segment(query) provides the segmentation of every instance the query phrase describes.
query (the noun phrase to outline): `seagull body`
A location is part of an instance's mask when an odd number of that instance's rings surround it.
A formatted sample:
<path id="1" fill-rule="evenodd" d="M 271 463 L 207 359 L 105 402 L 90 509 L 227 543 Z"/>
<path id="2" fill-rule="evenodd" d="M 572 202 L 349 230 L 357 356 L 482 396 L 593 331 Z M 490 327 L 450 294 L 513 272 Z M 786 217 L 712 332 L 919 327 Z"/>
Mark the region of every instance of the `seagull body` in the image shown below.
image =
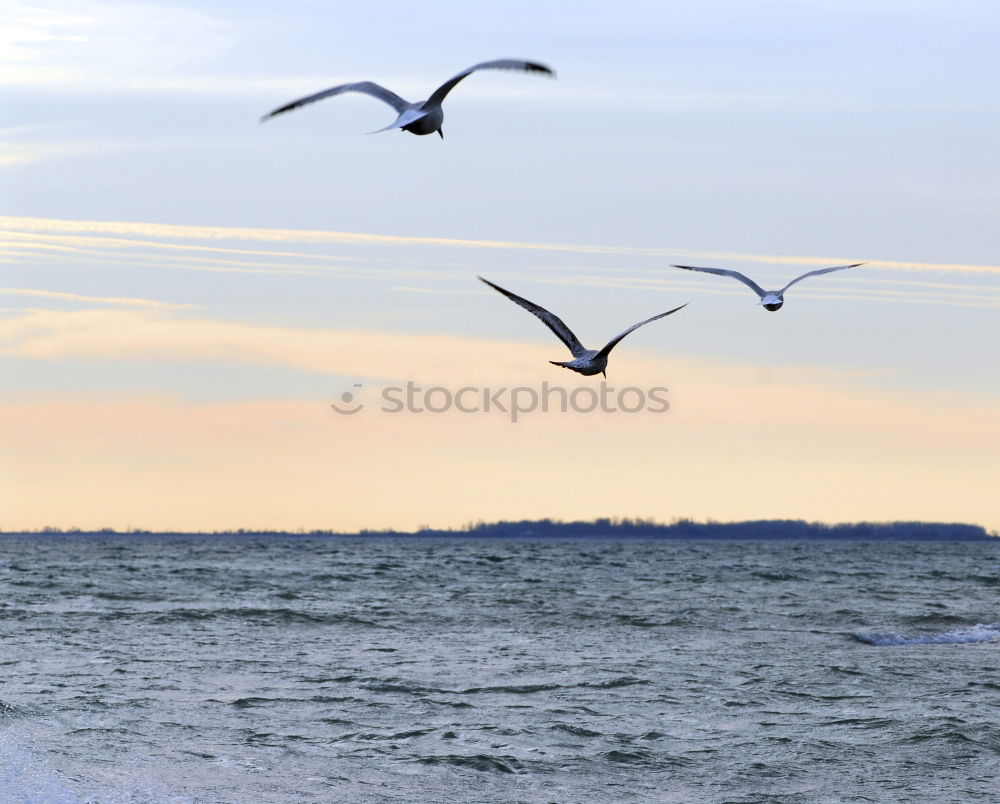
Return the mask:
<path id="1" fill-rule="evenodd" d="M 450 91 L 461 81 L 473 72 L 484 69 L 506 69 L 555 75 L 550 68 L 539 63 L 512 59 L 501 59 L 477 64 L 459 73 L 437 88 L 427 100 L 410 103 L 393 92 L 373 82 L 365 81 L 340 85 L 296 100 L 277 108 L 261 118 L 261 122 L 304 105 L 347 92 L 356 92 L 370 95 L 390 105 L 397 113 L 397 119 L 389 125 L 372 133 L 398 128 L 417 135 L 426 135 L 436 132 L 443 138 L 442 124 L 443 120 L 442 103 Z"/>
<path id="2" fill-rule="evenodd" d="M 636 329 L 646 324 L 669 315 L 686 306 L 686 304 L 650 318 L 633 325 L 615 337 L 599 350 L 586 349 L 567 326 L 556 316 L 542 307 L 498 286 L 479 276 L 480 280 L 539 318 L 567 346 L 574 358 L 568 361 L 548 361 L 553 364 L 589 376 L 601 373 L 604 377 L 610 352 L 623 338 Z"/>
<path id="3" fill-rule="evenodd" d="M 716 268 L 675 265 L 673 267 L 689 270 L 698 271 L 735 278 L 750 287 L 760 298 L 759 304 L 769 311 L 775 311 L 781 308 L 784 302 L 784 293 L 794 284 L 808 277 L 846 269 L 856 267 L 865 263 L 830 267 L 807 272 L 794 279 L 780 290 L 765 290 L 755 282 L 740 272 L 733 270 Z"/>

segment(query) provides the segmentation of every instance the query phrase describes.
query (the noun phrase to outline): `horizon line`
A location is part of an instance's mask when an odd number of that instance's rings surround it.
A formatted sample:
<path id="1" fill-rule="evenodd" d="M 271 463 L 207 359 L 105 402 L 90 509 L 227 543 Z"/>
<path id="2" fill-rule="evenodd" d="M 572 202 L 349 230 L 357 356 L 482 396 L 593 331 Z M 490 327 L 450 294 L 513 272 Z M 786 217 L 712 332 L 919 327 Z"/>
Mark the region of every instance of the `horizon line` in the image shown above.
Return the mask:
<path id="1" fill-rule="evenodd" d="M 497 528 L 535 526 L 556 529 L 582 528 L 587 529 L 603 528 L 622 531 L 666 531 L 689 528 L 720 530 L 735 529 L 748 526 L 791 526 L 816 532 L 867 528 L 884 531 L 902 528 L 923 531 L 939 528 L 978 531 L 982 534 L 979 538 L 1000 538 L 1000 531 L 991 531 L 977 523 L 915 520 L 901 520 L 833 522 L 808 521 L 803 519 L 752 519 L 725 521 L 712 520 L 698 521 L 685 517 L 678 517 L 669 522 L 627 517 L 598 517 L 590 520 L 528 519 L 469 522 L 459 527 L 434 527 L 423 525 L 411 530 L 399 530 L 392 528 L 365 528 L 355 531 L 342 531 L 331 529 L 252 529 L 244 528 L 205 530 L 154 530 L 132 527 L 121 530 L 108 527 L 93 529 L 72 527 L 44 526 L 34 529 L 0 530 L 0 537 L 21 536 L 258 536 L 327 537 L 439 536 L 443 535 L 470 536 Z"/>

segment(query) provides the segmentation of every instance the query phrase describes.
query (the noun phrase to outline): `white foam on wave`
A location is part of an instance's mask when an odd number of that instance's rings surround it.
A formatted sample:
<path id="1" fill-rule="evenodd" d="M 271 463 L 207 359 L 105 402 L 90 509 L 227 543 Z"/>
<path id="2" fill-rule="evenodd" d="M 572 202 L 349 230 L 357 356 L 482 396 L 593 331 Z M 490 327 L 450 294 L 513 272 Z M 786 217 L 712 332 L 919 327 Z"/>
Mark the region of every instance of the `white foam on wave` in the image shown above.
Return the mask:
<path id="1" fill-rule="evenodd" d="M 15 729 L 3 728 L 0 732 L 0 790 L 5 797 L 2 801 L 33 802 L 46 802 L 46 804 L 82 804 L 83 800 L 74 792 L 68 788 L 58 774 L 39 760 Z"/>
<path id="2" fill-rule="evenodd" d="M 990 624 L 976 624 L 969 627 L 952 629 L 943 633 L 933 634 L 911 634 L 882 632 L 869 634 L 854 633 L 853 636 L 860 641 L 877 646 L 924 645 L 943 644 L 960 644 L 985 642 L 1000 638 L 1000 622 Z"/>
<path id="3" fill-rule="evenodd" d="M 111 770 L 75 767 L 68 776 L 49 762 L 44 747 L 45 731 L 33 728 L 34 724 L 13 723 L 0 718 L 0 804 L 94 804 L 133 804 L 137 802 L 171 802 L 175 804 L 193 804 L 189 797 L 170 793 L 165 787 L 154 780 L 134 778 L 134 768 L 116 767 Z"/>

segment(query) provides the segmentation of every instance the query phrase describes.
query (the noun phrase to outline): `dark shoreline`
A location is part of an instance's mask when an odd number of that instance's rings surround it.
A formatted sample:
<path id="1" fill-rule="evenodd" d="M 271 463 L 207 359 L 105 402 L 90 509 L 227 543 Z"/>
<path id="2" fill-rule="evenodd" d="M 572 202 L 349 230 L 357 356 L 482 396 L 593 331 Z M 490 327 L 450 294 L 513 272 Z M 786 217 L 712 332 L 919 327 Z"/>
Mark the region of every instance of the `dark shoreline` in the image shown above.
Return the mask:
<path id="1" fill-rule="evenodd" d="M 681 520 L 668 524 L 637 520 L 598 519 L 586 522 L 559 522 L 548 520 L 507 521 L 471 524 L 461 529 L 422 528 L 415 531 L 365 530 L 358 532 L 342 532 L 330 530 L 290 531 L 237 529 L 218 531 L 153 531 L 138 529 L 119 531 L 108 528 L 96 530 L 47 528 L 31 531 L 0 531 L 0 537 L 114 537 L 118 536 L 194 538 L 228 537 L 291 538 L 427 538 L 485 539 L 508 538 L 537 540 L 574 538 L 757 541 L 847 541 L 984 542 L 1000 538 L 1000 534 L 991 533 L 981 526 L 959 523 L 908 522 L 827 524 L 806 522 L 802 520 L 763 520 L 727 523 Z"/>

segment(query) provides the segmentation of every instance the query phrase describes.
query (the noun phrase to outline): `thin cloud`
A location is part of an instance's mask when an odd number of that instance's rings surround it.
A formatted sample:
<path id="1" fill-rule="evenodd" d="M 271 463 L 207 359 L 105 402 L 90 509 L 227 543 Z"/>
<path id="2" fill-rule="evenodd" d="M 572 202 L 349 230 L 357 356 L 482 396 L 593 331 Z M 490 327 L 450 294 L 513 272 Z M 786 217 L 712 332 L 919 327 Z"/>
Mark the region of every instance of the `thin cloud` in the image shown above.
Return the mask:
<path id="1" fill-rule="evenodd" d="M 480 295 L 486 295 L 477 289 L 465 289 L 459 290 L 438 288 L 422 287 L 399 285 L 392 285 L 389 289 L 395 291 L 436 295 L 467 295 L 471 294 Z"/>
<path id="2" fill-rule="evenodd" d="M 238 250 L 211 248 L 208 253 L 244 253 L 260 256 L 292 254 L 293 261 L 254 261 L 209 257 L 188 251 L 186 246 L 175 244 L 162 244 L 150 243 L 150 248 L 130 250 L 125 248 L 111 250 L 58 245 L 50 243 L 38 244 L 36 248 L 24 243 L 11 244 L 0 242 L 0 262 L 45 261 L 51 252 L 57 252 L 80 263 L 94 263 L 101 266 L 122 265 L 138 268 L 150 268 L 230 274 L 290 275 L 301 276 L 328 276 L 333 275 L 358 278 L 425 279 L 454 278 L 449 272 L 376 267 L 368 264 L 364 258 L 299 253 Z M 394 259 L 395 263 L 426 264 L 420 261 Z M 172 249 L 183 249 L 183 254 L 172 254 Z M 101 238 L 88 238 L 96 243 L 101 243 Z M 119 241 L 124 246 L 131 241 Z"/>
<path id="3" fill-rule="evenodd" d="M 0 288 L 0 294 L 17 295 L 83 302 L 95 304 L 118 305 L 124 306 L 168 310 L 194 309 L 196 305 L 169 303 L 151 299 L 124 297 L 105 297 L 39 289 L 11 288 Z"/>
<path id="4" fill-rule="evenodd" d="M 523 375 L 524 361 L 534 359 L 540 364 L 559 351 L 553 346 L 545 347 L 455 336 L 404 334 L 364 330 L 307 329 L 217 321 L 202 318 L 176 317 L 151 311 L 127 310 L 92 310 L 70 311 L 35 310 L 0 321 L 0 354 L 39 360 L 165 360 L 186 362 L 217 361 L 286 367 L 316 373 L 373 378 L 410 377 L 419 381 L 464 383 L 509 381 Z"/>
<path id="5" fill-rule="evenodd" d="M 796 298 L 833 299 L 859 301 L 883 301 L 933 304 L 941 306 L 973 307 L 990 309 L 1000 307 L 1000 289 L 987 286 L 950 285 L 938 283 L 913 283 L 901 281 L 903 288 L 864 287 L 869 280 L 862 277 L 821 290 L 796 289 Z M 608 277 L 584 275 L 570 275 L 558 277 L 546 277 L 521 272 L 507 274 L 516 281 L 552 285 L 661 291 L 667 290 L 691 292 L 701 295 L 741 296 L 749 301 L 756 298 L 734 282 L 701 281 L 673 277 L 665 272 L 664 278 L 644 277 Z M 952 292 L 946 295 L 924 291 L 919 286 L 927 285 L 936 289 L 949 288 L 955 291 L 963 291 L 985 289 L 988 294 Z M 917 289 L 906 289 L 910 284 L 917 285 Z"/>
<path id="6" fill-rule="evenodd" d="M 405 236 L 313 230 L 204 226 L 134 222 L 86 221 L 0 216 L 0 228 L 38 233 L 67 232 L 191 240 L 239 240 L 265 242 L 329 243 L 359 245 L 418 245 L 478 249 L 517 250 L 659 257 L 683 256 L 704 259 L 787 265 L 827 265 L 865 258 L 859 255 L 819 256 L 786 256 L 671 248 L 608 246 Z M 867 266 L 893 270 L 1000 274 L 1000 265 L 982 265 L 959 263 L 938 263 L 876 259 L 867 259 Z"/>
<path id="7" fill-rule="evenodd" d="M 559 344 L 544 339 L 528 342 L 469 336 L 390 332 L 361 329 L 314 329 L 243 323 L 173 315 L 164 310 L 91 309 L 70 311 L 35 309 L 0 320 L 0 354 L 42 361 L 91 360 L 199 362 L 210 361 L 281 367 L 313 373 L 382 380 L 410 379 L 417 383 L 466 385 L 472 383 L 493 387 L 522 384 L 539 376 L 533 366 L 548 369 L 547 361 L 559 355 Z M 759 376 L 759 368 L 673 357 L 636 344 L 615 357 L 621 378 L 627 376 L 631 384 L 660 384 L 682 373 L 689 385 L 737 381 L 753 384 Z M 772 369 L 776 376 L 796 376 L 801 381 L 822 385 L 859 378 L 859 372 L 828 367 L 790 366 Z M 554 383 L 572 384 L 576 379 L 557 373 L 545 373 L 542 378 Z"/>
<path id="8" fill-rule="evenodd" d="M 0 262 L 10 262 L 12 257 L 36 261 L 57 253 L 76 262 L 227 274 L 252 274 L 318 277 L 334 275 L 357 279 L 453 281 L 457 272 L 469 271 L 461 260 L 451 263 L 437 259 L 413 259 L 410 248 L 406 257 L 374 254 L 367 256 L 322 253 L 276 248 L 250 248 L 219 244 L 223 240 L 324 245 L 441 247 L 460 249 L 501 249 L 556 251 L 631 258 L 623 265 L 560 266 L 543 264 L 505 272 L 506 277 L 521 282 L 624 289 L 635 291 L 681 291 L 703 295 L 739 296 L 744 290 L 728 282 L 702 281 L 666 265 L 635 266 L 635 257 L 678 255 L 719 262 L 752 261 L 777 265 L 810 263 L 824 265 L 838 261 L 833 258 L 789 257 L 682 251 L 393 236 L 307 230 L 258 229 L 119 222 L 75 221 L 0 216 L 0 229 L 7 228 L 0 242 Z M 844 300 L 881 301 L 995 309 L 1000 303 L 999 289 L 993 286 L 872 277 L 862 269 L 822 290 L 797 289 L 799 296 Z M 1000 272 L 1000 267 L 871 261 L 867 267 L 894 266 L 898 269 L 989 274 Z M 430 293 L 457 293 L 463 291 L 402 284 L 391 288 Z"/>
<path id="9" fill-rule="evenodd" d="M 205 252 L 232 255 L 324 259 L 334 261 L 359 262 L 364 258 L 339 255 L 323 255 L 301 252 L 245 249 L 197 244 L 164 242 L 160 240 L 140 240 L 133 238 L 124 238 L 55 234 L 44 234 L 8 229 L 5 233 L 6 237 L 13 238 L 10 242 L 0 241 L 0 245 L 28 249 L 42 249 L 46 248 L 92 252 L 96 246 L 111 249 L 156 248 L 192 252 Z M 0 229 L 5 228 L 5 221 L 12 220 L 0 215 Z"/>
<path id="10" fill-rule="evenodd" d="M 0 142 L 0 167 L 7 167 L 20 166 L 63 157 L 84 155 L 98 153 L 106 149 L 102 146 L 86 144 L 74 145 L 60 145 L 28 144 L 5 142 Z"/>

